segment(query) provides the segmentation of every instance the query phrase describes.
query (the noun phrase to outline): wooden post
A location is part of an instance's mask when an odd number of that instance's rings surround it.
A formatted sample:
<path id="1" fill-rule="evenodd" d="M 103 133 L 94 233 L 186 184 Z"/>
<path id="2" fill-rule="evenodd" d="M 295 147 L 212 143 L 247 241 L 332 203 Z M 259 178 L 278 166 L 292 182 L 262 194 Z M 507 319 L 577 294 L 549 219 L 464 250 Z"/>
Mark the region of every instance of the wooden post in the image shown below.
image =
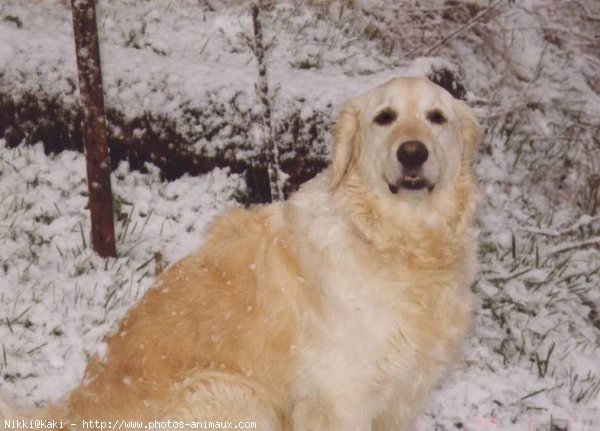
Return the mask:
<path id="1" fill-rule="evenodd" d="M 95 7 L 95 0 L 71 0 L 81 103 L 83 114 L 83 134 L 87 166 L 87 173 L 91 219 L 91 233 L 93 249 L 102 257 L 116 257 L 112 196 L 110 178 L 110 162 L 106 134 L 106 122 L 103 93 L 99 47 Z"/>

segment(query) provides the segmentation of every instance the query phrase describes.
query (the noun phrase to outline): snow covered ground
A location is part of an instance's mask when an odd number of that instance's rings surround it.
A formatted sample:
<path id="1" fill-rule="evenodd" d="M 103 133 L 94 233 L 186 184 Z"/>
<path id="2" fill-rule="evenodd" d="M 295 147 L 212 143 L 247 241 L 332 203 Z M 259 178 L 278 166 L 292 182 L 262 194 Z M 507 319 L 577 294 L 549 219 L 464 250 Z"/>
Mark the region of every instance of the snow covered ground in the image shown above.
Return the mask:
<path id="1" fill-rule="evenodd" d="M 218 169 L 200 178 L 185 177 L 169 183 L 161 182 L 157 173 L 143 174 L 129 171 L 125 162 L 113 173 L 112 181 L 116 207 L 116 230 L 119 259 L 102 259 L 91 250 L 89 238 L 90 225 L 87 210 L 87 185 L 85 179 L 85 158 L 79 153 L 68 151 L 47 158 L 40 144 L 8 149 L 0 139 L 1 216 L 0 227 L 0 299 L 1 389 L 10 388 L 17 400 L 26 403 L 55 400 L 76 384 L 82 375 L 88 355 L 101 351 L 103 345 L 99 341 L 123 314 L 151 284 L 156 274 L 155 254 L 162 256 L 162 266 L 181 258 L 200 245 L 203 229 L 213 216 L 232 203 L 232 196 L 241 186 L 239 177 Z"/>
<path id="2" fill-rule="evenodd" d="M 480 298 L 475 325 L 459 367 L 432 397 L 419 422 L 419 430 L 595 431 L 600 428 L 600 194 L 600 92 L 597 25 L 600 21 L 600 6 L 594 1 L 545 2 L 540 0 L 478 2 L 356 2 L 279 2 L 267 15 L 265 26 L 270 44 L 269 71 L 275 94 L 275 123 L 298 108 L 306 119 L 316 111 L 329 118 L 343 100 L 395 75 L 427 73 L 433 65 L 453 65 L 468 89 L 467 99 L 475 107 L 486 130 L 476 169 L 482 187 L 480 276 L 473 288 Z M 81 379 L 87 356 L 103 351 L 102 337 L 153 282 L 159 254 L 165 266 L 199 246 L 206 223 L 245 189 L 243 177 L 218 169 L 200 177 L 184 177 L 170 183 L 162 182 L 156 168 L 149 166 L 146 174 L 129 170 L 125 162 L 113 173 L 119 258 L 105 261 L 89 250 L 84 158 L 74 151 L 46 156 L 40 144 L 10 148 L 0 138 L 0 391 L 24 405 L 42 404 L 62 396 Z M 132 118 L 148 112 L 174 119 L 185 134 L 218 126 L 220 132 L 197 142 L 197 151 L 210 151 L 242 140 L 235 130 L 246 127 L 244 112 L 253 112 L 256 69 L 246 41 L 251 32 L 248 10 L 229 1 L 133 1 L 101 0 L 99 10 L 107 105 Z M 0 0 L 0 92 L 17 100 L 28 93 L 55 96 L 66 105 L 77 103 L 73 41 L 67 0 L 28 1 Z M 223 105 L 223 113 L 190 119 L 188 107 L 206 111 L 209 102 Z M 325 129 L 315 132 L 321 144 L 331 143 Z M 231 117 L 236 126 L 228 129 L 222 117 Z M 457 35 L 438 45 L 449 34 Z"/>

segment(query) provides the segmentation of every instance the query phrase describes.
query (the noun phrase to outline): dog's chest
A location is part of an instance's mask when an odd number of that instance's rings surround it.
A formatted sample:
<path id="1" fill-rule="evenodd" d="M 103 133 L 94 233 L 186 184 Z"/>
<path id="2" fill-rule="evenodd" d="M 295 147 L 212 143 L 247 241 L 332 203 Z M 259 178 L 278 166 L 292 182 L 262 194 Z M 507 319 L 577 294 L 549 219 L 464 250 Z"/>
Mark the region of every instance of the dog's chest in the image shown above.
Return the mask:
<path id="1" fill-rule="evenodd" d="M 400 284 L 393 286 L 387 281 L 361 274 L 349 268 L 344 270 L 333 271 L 323 280 L 321 306 L 318 314 L 311 319 L 308 347 L 301 352 L 301 379 L 305 388 L 302 392 L 309 393 L 315 390 L 314 386 L 325 389 L 332 399 L 355 403 L 357 408 L 375 411 L 390 399 L 399 381 L 406 372 L 406 361 L 411 354 L 398 344 L 403 323 L 395 308 L 378 294 L 380 290 L 403 289 Z"/>
<path id="2" fill-rule="evenodd" d="M 403 397 L 418 398 L 443 371 L 453 355 L 453 351 L 464 334 L 450 324 L 448 308 L 460 309 L 461 299 L 448 294 L 448 299 L 437 303 L 444 303 L 444 310 L 436 308 L 436 302 L 416 301 L 412 293 L 417 289 L 406 279 L 396 279 L 388 274 L 379 276 L 377 271 L 364 272 L 369 265 L 353 265 L 353 261 L 342 261 L 338 267 L 321 272 L 319 282 L 320 307 L 313 316 L 307 317 L 308 337 L 300 354 L 299 397 L 305 396 L 316 391 L 326 393 L 328 398 L 347 410 L 361 409 L 367 417 L 374 418 L 391 405 L 400 393 Z M 444 290 L 454 290 L 439 280 L 437 294 L 444 295 Z"/>
<path id="3" fill-rule="evenodd" d="M 464 325 L 460 321 L 468 312 L 468 305 L 458 285 L 462 279 L 440 270 L 419 272 L 417 267 L 408 268 L 399 257 L 379 254 L 352 231 L 326 204 L 316 205 L 312 202 L 298 202 L 299 207 L 313 208 L 310 217 L 296 217 L 301 234 L 298 242 L 308 243 L 310 247 L 298 248 L 300 265 L 310 287 L 313 310 L 302 314 L 302 336 L 298 344 L 298 364 L 294 388 L 296 399 L 303 399 L 317 393 L 349 411 L 355 409 L 362 411 L 366 417 L 374 418 L 390 405 L 399 395 L 407 399 L 417 398 L 436 378 L 451 358 L 452 352 L 464 334 Z M 304 219 L 311 220 L 311 224 L 301 224 Z"/>

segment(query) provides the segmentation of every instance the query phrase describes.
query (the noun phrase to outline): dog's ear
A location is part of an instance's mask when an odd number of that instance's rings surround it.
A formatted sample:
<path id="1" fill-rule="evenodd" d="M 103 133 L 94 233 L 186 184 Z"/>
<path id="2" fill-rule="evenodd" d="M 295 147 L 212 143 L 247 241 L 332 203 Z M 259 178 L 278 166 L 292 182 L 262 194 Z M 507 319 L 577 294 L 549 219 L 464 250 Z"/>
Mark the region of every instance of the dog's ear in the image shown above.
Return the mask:
<path id="1" fill-rule="evenodd" d="M 333 137 L 334 139 L 332 161 L 332 187 L 334 188 L 338 186 L 354 159 L 358 157 L 360 133 L 359 128 L 359 109 L 351 102 L 347 102 L 341 109 L 333 130 Z"/>
<path id="2" fill-rule="evenodd" d="M 473 111 L 467 104 L 460 100 L 455 100 L 459 117 L 460 136 L 464 146 L 465 157 L 470 161 L 477 145 L 482 137 L 482 131 Z"/>

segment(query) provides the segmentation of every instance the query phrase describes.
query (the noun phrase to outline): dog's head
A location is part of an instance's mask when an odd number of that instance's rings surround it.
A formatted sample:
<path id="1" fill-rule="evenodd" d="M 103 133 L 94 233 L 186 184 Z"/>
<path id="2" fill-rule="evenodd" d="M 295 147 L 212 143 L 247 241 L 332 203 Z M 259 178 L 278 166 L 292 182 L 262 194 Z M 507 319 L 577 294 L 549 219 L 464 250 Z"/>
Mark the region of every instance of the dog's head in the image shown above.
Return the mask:
<path id="1" fill-rule="evenodd" d="M 445 90 L 425 78 L 397 78 L 347 102 L 343 107 L 335 126 L 332 171 L 332 184 L 335 189 L 349 171 L 355 170 L 366 187 L 376 195 L 392 196 L 402 200 L 425 199 L 437 190 L 452 186 L 463 171 L 467 169 L 480 136 L 479 126 L 470 108 L 461 101 L 454 98 Z"/>

